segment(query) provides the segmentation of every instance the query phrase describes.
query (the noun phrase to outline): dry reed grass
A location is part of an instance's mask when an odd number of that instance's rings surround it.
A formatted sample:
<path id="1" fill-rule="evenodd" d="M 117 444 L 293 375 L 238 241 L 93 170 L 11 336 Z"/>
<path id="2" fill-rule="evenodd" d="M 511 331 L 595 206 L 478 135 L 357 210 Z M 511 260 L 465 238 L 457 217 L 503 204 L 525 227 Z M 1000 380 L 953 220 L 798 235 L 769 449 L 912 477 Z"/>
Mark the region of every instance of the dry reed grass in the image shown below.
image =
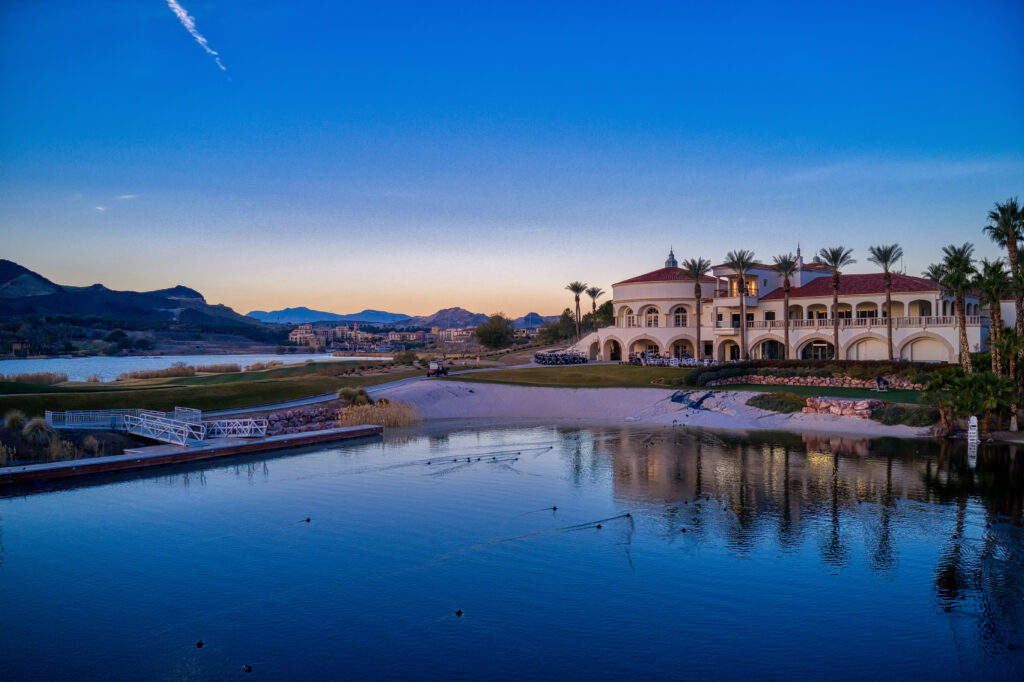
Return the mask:
<path id="1" fill-rule="evenodd" d="M 9 382 L 37 384 L 51 385 L 68 382 L 68 375 L 64 373 L 46 372 L 33 372 L 31 373 L 24 373 L 4 375 L 0 374 L 0 381 Z"/>
<path id="2" fill-rule="evenodd" d="M 181 363 L 177 363 L 168 368 L 156 370 L 139 370 L 123 373 L 118 376 L 117 380 L 120 381 L 128 379 L 142 379 L 165 378 L 190 377 L 195 375 L 196 371 L 195 367 Z"/>
<path id="3" fill-rule="evenodd" d="M 370 424 L 391 427 L 409 426 L 419 422 L 421 418 L 416 407 L 410 404 L 385 400 L 383 399 L 375 404 L 355 405 L 344 408 L 338 419 L 338 426 L 351 426 L 365 424 Z"/>
<path id="4" fill-rule="evenodd" d="M 244 371 L 260 371 L 277 367 L 284 366 L 284 363 L 280 361 L 269 361 L 267 362 L 257 362 L 246 366 Z"/>
<path id="5" fill-rule="evenodd" d="M 235 363 L 220 363 L 222 364 L 217 364 L 198 366 L 195 368 L 197 372 L 208 373 L 236 373 L 242 371 L 239 365 Z"/>

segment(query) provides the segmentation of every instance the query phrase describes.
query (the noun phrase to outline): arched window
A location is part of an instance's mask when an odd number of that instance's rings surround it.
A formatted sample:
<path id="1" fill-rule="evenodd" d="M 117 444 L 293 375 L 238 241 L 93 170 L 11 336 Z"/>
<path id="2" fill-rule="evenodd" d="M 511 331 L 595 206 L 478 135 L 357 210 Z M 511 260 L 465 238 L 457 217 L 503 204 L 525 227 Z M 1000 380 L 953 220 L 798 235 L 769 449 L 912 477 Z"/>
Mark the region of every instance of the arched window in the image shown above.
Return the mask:
<path id="1" fill-rule="evenodd" d="M 659 314 L 657 309 L 652 307 L 647 309 L 644 316 L 644 325 L 647 327 L 659 327 Z"/>
<path id="2" fill-rule="evenodd" d="M 682 307 L 676 307 L 673 312 L 672 319 L 674 327 L 686 327 L 688 322 L 686 309 Z"/>

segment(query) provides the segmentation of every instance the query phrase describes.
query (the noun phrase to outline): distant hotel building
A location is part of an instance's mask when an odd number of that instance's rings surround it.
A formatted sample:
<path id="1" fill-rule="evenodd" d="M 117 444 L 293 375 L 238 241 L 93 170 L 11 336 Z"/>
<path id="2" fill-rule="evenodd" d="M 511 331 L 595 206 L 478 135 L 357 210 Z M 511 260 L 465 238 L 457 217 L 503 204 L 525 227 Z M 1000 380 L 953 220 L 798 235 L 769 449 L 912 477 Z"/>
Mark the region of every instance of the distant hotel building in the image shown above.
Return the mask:
<path id="1" fill-rule="evenodd" d="M 740 358 L 740 293 L 736 273 L 721 263 L 701 283 L 702 302 L 696 305 L 693 280 L 686 275 L 671 252 L 663 268 L 612 284 L 614 324 L 587 335 L 576 346 L 593 360 L 623 360 L 633 353 L 653 352 L 663 355 L 724 360 Z M 888 359 L 884 274 L 841 274 L 838 310 L 832 311 L 832 273 L 818 262 L 802 263 L 797 273 L 790 280 L 790 345 L 792 358 L 825 359 L 834 357 L 832 317 L 839 317 L 840 357 L 853 360 Z M 893 273 L 891 286 L 894 357 L 916 361 L 957 362 L 959 334 L 952 298 L 944 296 L 940 286 L 931 280 Z M 750 358 L 782 358 L 784 354 L 783 280 L 773 265 L 757 264 L 745 276 L 747 342 Z M 988 333 L 989 319 L 976 295 L 966 297 L 969 351 L 982 350 Z M 1012 306 L 1003 306 L 1005 324 L 1013 324 Z M 701 349 L 696 348 L 695 325 L 701 324 Z"/>

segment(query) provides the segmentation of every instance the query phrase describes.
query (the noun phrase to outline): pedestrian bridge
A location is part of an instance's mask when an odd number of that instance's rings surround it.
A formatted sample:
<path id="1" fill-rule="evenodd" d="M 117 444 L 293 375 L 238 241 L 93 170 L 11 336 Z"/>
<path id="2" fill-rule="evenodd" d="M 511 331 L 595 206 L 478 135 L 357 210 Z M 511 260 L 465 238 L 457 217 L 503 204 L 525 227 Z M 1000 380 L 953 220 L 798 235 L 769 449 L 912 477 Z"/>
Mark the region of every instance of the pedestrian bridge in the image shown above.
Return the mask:
<path id="1" fill-rule="evenodd" d="M 202 420 L 202 411 L 191 408 L 176 407 L 172 413 L 141 409 L 83 410 L 60 412 L 47 411 L 44 418 L 52 427 L 62 429 L 76 429 L 115 430 L 150 439 L 184 446 L 200 444 L 209 438 L 240 437 L 245 438 L 265 437 L 269 420 L 257 418 L 245 418 Z"/>

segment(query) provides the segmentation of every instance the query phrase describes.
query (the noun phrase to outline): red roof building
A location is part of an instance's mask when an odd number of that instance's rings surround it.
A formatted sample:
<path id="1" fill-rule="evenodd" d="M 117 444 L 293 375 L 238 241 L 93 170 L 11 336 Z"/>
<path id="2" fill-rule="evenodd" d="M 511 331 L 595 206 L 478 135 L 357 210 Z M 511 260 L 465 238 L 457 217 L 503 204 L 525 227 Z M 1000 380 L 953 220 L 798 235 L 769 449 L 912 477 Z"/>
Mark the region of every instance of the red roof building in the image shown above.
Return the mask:
<path id="1" fill-rule="evenodd" d="M 870 273 L 866 274 L 840 274 L 839 296 L 870 295 L 885 294 L 885 282 L 883 273 Z M 923 278 L 893 273 L 892 278 L 892 293 L 933 293 L 940 292 L 941 288 L 936 282 Z M 831 277 L 819 277 L 802 286 L 790 288 L 790 298 L 833 296 Z M 779 287 L 760 298 L 763 300 L 781 300 L 785 297 L 783 289 Z"/>

